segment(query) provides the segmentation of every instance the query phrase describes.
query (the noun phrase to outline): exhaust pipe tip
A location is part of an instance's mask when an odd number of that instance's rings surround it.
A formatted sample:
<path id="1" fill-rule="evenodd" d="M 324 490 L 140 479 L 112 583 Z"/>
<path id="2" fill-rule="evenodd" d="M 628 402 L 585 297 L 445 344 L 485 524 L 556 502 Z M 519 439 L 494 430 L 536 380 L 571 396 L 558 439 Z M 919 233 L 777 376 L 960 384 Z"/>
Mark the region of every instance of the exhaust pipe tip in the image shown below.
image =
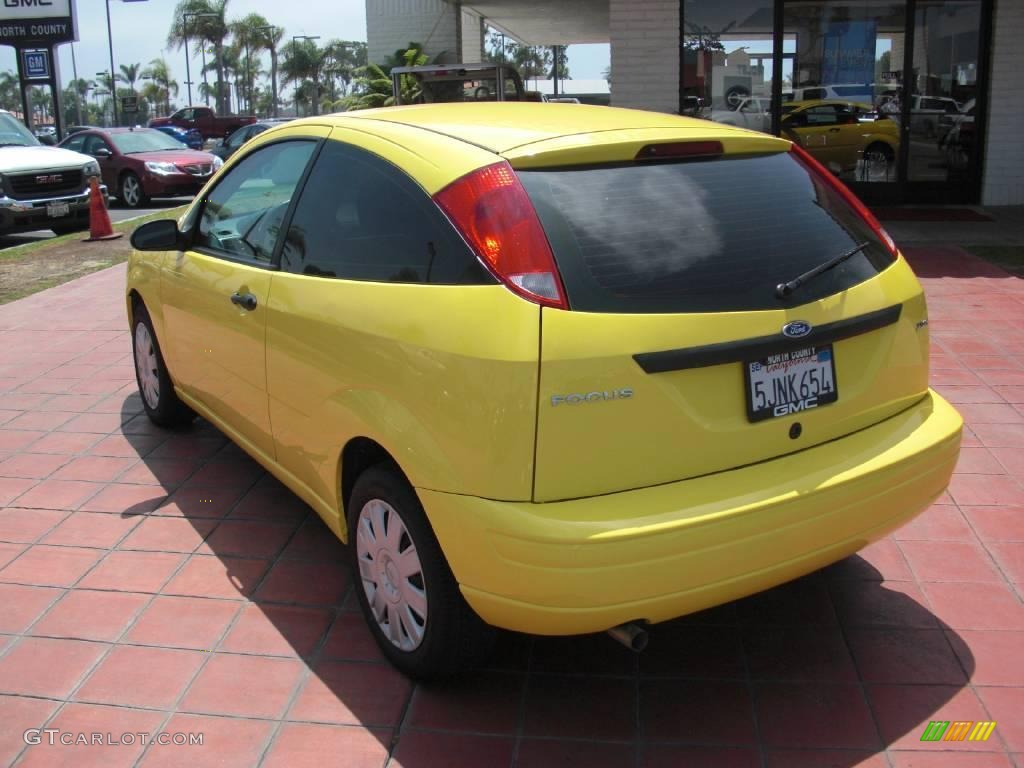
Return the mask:
<path id="1" fill-rule="evenodd" d="M 636 653 L 640 653 L 647 647 L 649 640 L 648 631 L 636 623 L 630 622 L 612 628 L 607 630 L 607 634 L 613 639 Z"/>

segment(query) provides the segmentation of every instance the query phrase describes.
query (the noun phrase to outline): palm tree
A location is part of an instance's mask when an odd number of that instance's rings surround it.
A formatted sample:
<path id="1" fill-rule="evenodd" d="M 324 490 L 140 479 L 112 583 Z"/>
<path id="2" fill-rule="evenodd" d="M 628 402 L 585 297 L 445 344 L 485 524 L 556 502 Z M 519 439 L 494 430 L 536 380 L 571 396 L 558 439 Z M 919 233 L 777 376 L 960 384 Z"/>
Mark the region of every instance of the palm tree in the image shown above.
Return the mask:
<path id="1" fill-rule="evenodd" d="M 357 70 L 353 85 L 354 93 L 347 98 L 346 104 L 347 110 L 359 110 L 394 105 L 394 100 L 391 77 L 378 65 L 374 64 L 369 64 Z"/>
<path id="2" fill-rule="evenodd" d="M 274 117 L 278 117 L 279 94 L 278 89 L 278 76 L 279 68 L 278 49 L 284 36 L 284 28 L 273 26 L 268 24 L 259 29 L 259 33 L 262 37 L 261 43 L 263 48 L 269 51 L 271 59 L 271 107 L 270 114 Z"/>
<path id="3" fill-rule="evenodd" d="M 346 105 L 349 110 L 357 110 L 394 105 L 394 100 L 392 82 L 390 74 L 391 65 L 368 64 L 355 70 L 356 77 L 353 83 L 353 93 L 346 101 Z M 420 43 L 410 43 L 408 49 L 403 52 L 398 50 L 392 60 L 396 66 L 420 66 L 429 62 L 429 58 L 423 52 Z M 420 95 L 420 85 L 413 77 L 402 75 L 399 83 L 403 103 L 414 103 Z"/>
<path id="4" fill-rule="evenodd" d="M 74 115 L 79 122 L 83 119 L 81 115 L 84 114 L 88 115 L 89 106 L 87 101 L 90 90 L 94 88 L 96 84 L 92 81 L 82 78 L 70 80 L 64 96 L 65 111 L 68 116 Z"/>
<path id="5" fill-rule="evenodd" d="M 156 104 L 163 103 L 165 114 L 171 114 L 170 101 L 172 94 L 175 98 L 179 91 L 178 82 L 171 77 L 169 68 L 165 59 L 161 57 L 150 61 L 149 65 L 141 74 L 142 79 L 151 79 L 153 88 L 147 96 Z M 144 90 L 150 89 L 148 85 Z"/>
<path id="6" fill-rule="evenodd" d="M 115 79 L 128 85 L 130 91 L 134 94 L 136 90 L 135 84 L 139 77 L 142 68 L 140 63 L 136 63 L 127 65 L 123 64 L 119 66 L 120 72 L 116 75 Z"/>
<path id="7" fill-rule="evenodd" d="M 278 44 L 270 40 L 269 33 L 276 29 L 270 26 L 265 17 L 256 13 L 250 13 L 241 19 L 233 21 L 228 25 L 235 42 L 244 52 L 246 57 L 243 72 L 245 80 L 246 106 L 248 111 L 252 111 L 252 98 L 253 82 L 259 68 L 259 60 L 253 61 L 254 57 L 264 50 L 271 50 L 272 66 L 275 65 L 276 52 L 270 46 Z M 277 43 L 284 30 L 279 30 Z"/>
<path id="8" fill-rule="evenodd" d="M 321 76 L 333 61 L 330 44 L 322 49 L 312 40 L 293 41 L 282 47 L 281 71 L 285 82 L 299 84 L 305 95 L 312 103 L 313 115 L 319 114 L 319 95 L 321 84 Z"/>
<path id="9" fill-rule="evenodd" d="M 19 81 L 16 75 L 10 71 L 0 72 L 0 107 L 7 110 L 20 113 L 22 108 L 19 90 Z"/>
<path id="10" fill-rule="evenodd" d="M 225 40 L 229 33 L 225 18 L 225 12 L 228 0 L 180 0 L 175 8 L 172 25 L 167 38 L 168 46 L 178 50 L 185 44 L 186 39 L 196 39 L 209 42 L 213 48 L 212 69 L 216 70 L 218 87 L 215 92 L 218 112 L 223 114 L 228 111 L 225 107 L 225 90 L 222 86 L 226 81 L 224 61 Z M 187 28 L 183 16 L 190 13 Z"/>
<path id="11" fill-rule="evenodd" d="M 112 93 L 113 93 L 113 87 L 111 78 L 109 73 L 105 72 L 103 73 L 97 73 L 96 82 L 103 88 Z"/>
<path id="12" fill-rule="evenodd" d="M 325 72 L 328 76 L 327 84 L 331 100 L 338 100 L 338 94 L 335 89 L 336 83 L 340 86 L 341 96 L 347 96 L 358 69 L 367 65 L 368 61 L 367 52 L 367 43 L 359 41 L 350 41 L 332 40 L 326 47 L 330 51 L 331 65 Z"/>

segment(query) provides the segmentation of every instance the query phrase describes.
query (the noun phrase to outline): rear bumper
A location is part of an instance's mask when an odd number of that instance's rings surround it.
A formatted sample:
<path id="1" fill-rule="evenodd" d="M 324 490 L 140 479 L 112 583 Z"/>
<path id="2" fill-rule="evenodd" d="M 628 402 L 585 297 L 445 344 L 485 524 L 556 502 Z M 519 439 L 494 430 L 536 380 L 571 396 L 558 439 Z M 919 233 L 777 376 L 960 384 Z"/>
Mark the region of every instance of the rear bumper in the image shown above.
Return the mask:
<path id="1" fill-rule="evenodd" d="M 892 418 L 844 438 L 753 466 L 665 485 L 590 498 L 542 504 L 503 502 L 418 489 L 420 498 L 467 601 L 487 623 L 524 632 L 555 635 L 600 631 L 627 621 L 660 622 L 755 593 L 813 571 L 849 556 L 921 512 L 946 488 L 959 454 L 962 422 L 957 411 L 931 391 L 919 403 Z"/>

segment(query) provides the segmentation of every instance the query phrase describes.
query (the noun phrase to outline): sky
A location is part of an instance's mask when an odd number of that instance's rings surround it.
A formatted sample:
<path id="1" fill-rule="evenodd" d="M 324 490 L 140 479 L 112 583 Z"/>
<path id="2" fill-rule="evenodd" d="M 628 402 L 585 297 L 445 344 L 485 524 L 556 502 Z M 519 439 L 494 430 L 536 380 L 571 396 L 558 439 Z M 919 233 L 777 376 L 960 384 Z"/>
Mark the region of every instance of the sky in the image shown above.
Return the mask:
<path id="1" fill-rule="evenodd" d="M 122 64 L 140 63 L 144 66 L 161 55 L 166 59 L 181 90 L 177 100 L 180 106 L 185 103 L 185 51 L 166 48 L 166 38 L 176 0 L 146 0 L 142 2 L 125 2 L 109 0 L 113 35 L 115 70 Z M 293 35 L 320 35 L 322 42 L 332 38 L 366 41 L 365 0 L 303 0 L 283 3 L 272 0 L 228 0 L 228 19 L 240 18 L 251 12 L 261 13 L 272 24 L 285 27 L 285 41 Z M 109 70 L 106 19 L 102 0 L 76 0 L 80 42 L 73 44 L 78 77 L 94 79 L 97 72 Z M 568 47 L 570 71 L 575 78 L 600 78 L 609 58 L 608 45 L 581 45 Z M 61 79 L 65 84 L 72 79 L 71 45 L 62 45 L 59 49 Z M 15 49 L 0 45 L 0 70 L 16 70 Z M 193 82 L 200 82 L 200 56 L 191 44 Z M 265 56 L 264 66 L 269 70 L 269 56 Z M 194 102 L 200 101 L 193 85 Z"/>

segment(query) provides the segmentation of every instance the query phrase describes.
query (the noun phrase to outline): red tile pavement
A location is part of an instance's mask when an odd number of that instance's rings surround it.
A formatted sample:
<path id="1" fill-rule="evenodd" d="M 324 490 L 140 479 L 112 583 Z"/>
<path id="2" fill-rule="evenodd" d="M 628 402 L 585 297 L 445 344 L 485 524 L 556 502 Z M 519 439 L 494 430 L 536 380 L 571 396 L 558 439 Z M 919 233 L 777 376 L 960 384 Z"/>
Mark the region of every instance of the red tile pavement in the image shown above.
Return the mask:
<path id="1" fill-rule="evenodd" d="M 602 636 L 565 639 L 503 635 L 487 669 L 449 686 L 415 686 L 386 665 L 356 609 L 342 548 L 312 511 L 206 423 L 168 433 L 146 423 L 132 381 L 122 299 L 123 268 L 113 268 L 0 308 L 0 665 L 0 765 L 257 766 L 505 766 L 756 767 L 1024 768 L 1024 321 L 1024 283 L 951 247 L 909 252 L 929 295 L 934 386 L 959 405 L 966 420 L 964 449 L 950 493 L 901 530 L 836 566 L 766 593 L 652 628 L 650 648 L 639 658 Z M 25 746 L 22 733 L 32 727 L 146 733 L 202 732 L 204 745 Z M 921 743 L 921 731 L 930 720 L 991 719 L 999 722 L 990 741 L 962 745 Z"/>

